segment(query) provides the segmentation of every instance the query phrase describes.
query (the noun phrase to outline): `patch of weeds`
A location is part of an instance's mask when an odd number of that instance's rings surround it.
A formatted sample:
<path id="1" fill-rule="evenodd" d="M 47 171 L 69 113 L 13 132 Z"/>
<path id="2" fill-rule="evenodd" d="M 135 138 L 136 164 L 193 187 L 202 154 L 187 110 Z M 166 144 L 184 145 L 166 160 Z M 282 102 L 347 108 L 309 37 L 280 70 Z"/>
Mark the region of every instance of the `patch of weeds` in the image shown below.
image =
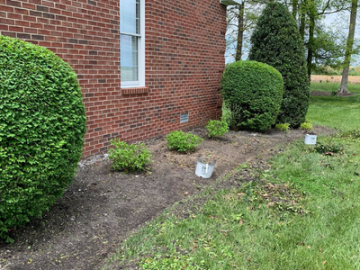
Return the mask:
<path id="1" fill-rule="evenodd" d="M 289 128 L 290 124 L 288 123 L 283 123 L 281 124 L 276 124 L 275 128 L 279 130 L 284 132 L 289 133 Z"/>
<path id="2" fill-rule="evenodd" d="M 360 137 L 360 130 L 349 130 L 351 131 L 342 132 L 339 134 L 337 135 L 341 138 L 348 139 L 359 139 Z"/>
<path id="3" fill-rule="evenodd" d="M 175 150 L 179 152 L 184 152 L 195 151 L 195 148 L 202 143 L 204 139 L 190 133 L 185 133 L 182 131 L 173 131 L 168 134 L 166 138 L 167 142 L 168 142 L 168 146 L 170 150 Z"/>
<path id="4" fill-rule="evenodd" d="M 341 153 L 344 151 L 344 148 L 342 144 L 334 142 L 331 142 L 327 143 L 317 143 L 314 148 L 314 151 L 318 153 L 324 154 L 328 154 Z"/>
<path id="5" fill-rule="evenodd" d="M 109 150 L 109 158 L 112 163 L 111 168 L 116 171 L 142 171 L 146 169 L 146 165 L 151 162 L 152 155 L 150 151 L 146 147 L 144 143 L 130 145 L 117 139 L 118 140 L 111 140 L 110 144 L 115 147 L 110 149 Z"/>

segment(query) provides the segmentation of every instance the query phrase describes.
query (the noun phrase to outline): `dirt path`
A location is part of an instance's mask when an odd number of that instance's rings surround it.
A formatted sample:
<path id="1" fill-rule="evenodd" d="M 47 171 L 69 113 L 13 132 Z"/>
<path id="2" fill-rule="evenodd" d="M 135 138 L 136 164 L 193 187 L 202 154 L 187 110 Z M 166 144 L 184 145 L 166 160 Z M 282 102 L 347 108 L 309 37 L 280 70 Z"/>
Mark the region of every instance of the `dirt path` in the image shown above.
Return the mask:
<path id="1" fill-rule="evenodd" d="M 215 140 L 206 139 L 196 152 L 190 155 L 168 151 L 164 137 L 145 141 L 153 154 L 153 163 L 151 167 L 151 173 L 143 174 L 125 174 L 110 171 L 110 164 L 107 160 L 79 169 L 74 181 L 65 193 L 42 219 L 37 219 L 28 224 L 26 228 L 18 229 L 14 234 L 15 243 L 10 245 L 0 242 L 0 269 L 32 269 L 36 270 L 79 269 L 97 269 L 101 266 L 108 255 L 114 252 L 120 240 L 125 238 L 131 232 L 156 216 L 166 208 L 185 197 L 197 193 L 209 185 L 214 183 L 217 178 L 233 169 L 240 164 L 254 158 L 266 158 L 274 152 L 274 147 L 279 144 L 291 142 L 296 139 L 303 137 L 303 131 L 293 130 L 288 134 L 276 131 L 264 134 L 245 132 L 229 132 L 223 139 Z M 209 179 L 201 179 L 194 174 L 196 160 L 199 155 L 213 157 L 218 161 L 213 176 Z M 314 129 L 317 134 L 328 134 L 333 131 L 327 128 L 318 127 Z M 199 136 L 206 137 L 205 129 L 199 128 L 191 131 Z"/>

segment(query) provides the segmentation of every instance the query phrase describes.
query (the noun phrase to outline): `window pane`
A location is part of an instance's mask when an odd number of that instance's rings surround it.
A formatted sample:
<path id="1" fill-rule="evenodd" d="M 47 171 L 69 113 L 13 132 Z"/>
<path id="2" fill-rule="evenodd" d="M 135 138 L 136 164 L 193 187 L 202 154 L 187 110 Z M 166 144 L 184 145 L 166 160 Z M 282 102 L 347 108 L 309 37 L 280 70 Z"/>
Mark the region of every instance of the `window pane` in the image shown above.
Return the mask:
<path id="1" fill-rule="evenodd" d="M 120 3 L 120 31 L 124 33 L 139 34 L 140 34 L 140 0 L 121 0 Z"/>
<path id="2" fill-rule="evenodd" d="M 134 37 L 125 35 L 121 35 L 120 37 L 121 55 L 121 80 L 124 81 L 137 81 L 138 79 L 138 37 Z"/>

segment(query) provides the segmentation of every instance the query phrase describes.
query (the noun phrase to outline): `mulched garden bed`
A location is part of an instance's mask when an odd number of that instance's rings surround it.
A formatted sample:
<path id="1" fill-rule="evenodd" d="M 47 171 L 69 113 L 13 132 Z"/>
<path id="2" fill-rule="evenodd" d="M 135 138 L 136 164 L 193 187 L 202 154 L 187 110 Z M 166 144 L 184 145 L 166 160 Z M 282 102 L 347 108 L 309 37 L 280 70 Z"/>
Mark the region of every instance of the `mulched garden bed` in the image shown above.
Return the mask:
<path id="1" fill-rule="evenodd" d="M 17 228 L 12 236 L 15 241 L 12 245 L 0 241 L 0 269 L 53 269 L 98 269 L 103 266 L 106 258 L 117 249 L 118 243 L 146 222 L 159 215 L 164 209 L 185 198 L 198 193 L 206 187 L 215 183 L 216 179 L 228 173 L 239 165 L 255 158 L 264 160 L 278 151 L 275 147 L 280 144 L 287 144 L 298 138 L 303 138 L 304 134 L 303 130 L 291 130 L 289 134 L 273 130 L 265 134 L 244 131 L 238 132 L 231 131 L 222 138 L 216 140 L 206 139 L 193 154 L 181 154 L 168 150 L 164 136 L 144 141 L 152 153 L 154 162 L 150 166 L 150 172 L 135 174 L 128 174 L 110 171 L 110 161 L 104 160 L 80 168 L 73 182 L 64 194 L 42 219 L 34 219 L 25 228 Z M 213 176 L 209 179 L 199 178 L 194 174 L 197 156 L 205 156 L 214 158 L 217 162 Z M 315 127 L 314 131 L 319 135 L 333 133 L 331 129 L 323 127 Z M 206 131 L 203 127 L 190 131 L 194 134 L 206 138 Z"/>

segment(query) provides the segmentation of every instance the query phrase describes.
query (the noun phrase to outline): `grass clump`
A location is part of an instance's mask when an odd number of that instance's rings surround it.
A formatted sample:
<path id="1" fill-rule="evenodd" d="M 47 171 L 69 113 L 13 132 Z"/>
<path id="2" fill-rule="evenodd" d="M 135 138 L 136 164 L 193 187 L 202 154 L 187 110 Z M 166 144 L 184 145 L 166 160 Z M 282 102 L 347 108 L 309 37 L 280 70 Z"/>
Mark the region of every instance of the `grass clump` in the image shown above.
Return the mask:
<path id="1" fill-rule="evenodd" d="M 355 139 L 359 139 L 360 137 L 360 130 L 349 130 L 351 131 L 342 132 L 338 135 L 342 138 Z"/>
<path id="2" fill-rule="evenodd" d="M 332 153 L 330 154 L 337 153 L 342 153 L 343 149 L 344 151 L 343 145 L 339 143 L 329 142 L 327 143 L 317 143 L 314 148 L 314 151 L 318 153 L 325 154 Z"/>
<path id="3" fill-rule="evenodd" d="M 225 135 L 228 131 L 228 123 L 227 125 L 226 121 L 214 120 L 210 120 L 207 125 L 206 128 L 208 132 L 208 137 L 212 138 Z"/>
<path id="4" fill-rule="evenodd" d="M 289 128 L 290 124 L 288 123 L 283 123 L 281 124 L 276 124 L 275 127 L 277 129 L 284 132 L 289 133 Z"/>
<path id="5" fill-rule="evenodd" d="M 203 139 L 195 135 L 190 133 L 186 133 L 182 131 L 173 131 L 168 134 L 166 138 L 167 142 L 168 142 L 168 146 L 170 150 L 175 150 L 179 152 L 191 152 L 195 151 L 195 148 L 203 142 Z"/>
<path id="6" fill-rule="evenodd" d="M 111 168 L 116 171 L 142 171 L 146 169 L 146 165 L 151 162 L 152 155 L 150 151 L 146 147 L 144 143 L 130 145 L 124 142 L 117 139 L 115 140 L 111 140 L 110 144 L 115 147 L 109 150 L 109 158 L 112 163 Z"/>

